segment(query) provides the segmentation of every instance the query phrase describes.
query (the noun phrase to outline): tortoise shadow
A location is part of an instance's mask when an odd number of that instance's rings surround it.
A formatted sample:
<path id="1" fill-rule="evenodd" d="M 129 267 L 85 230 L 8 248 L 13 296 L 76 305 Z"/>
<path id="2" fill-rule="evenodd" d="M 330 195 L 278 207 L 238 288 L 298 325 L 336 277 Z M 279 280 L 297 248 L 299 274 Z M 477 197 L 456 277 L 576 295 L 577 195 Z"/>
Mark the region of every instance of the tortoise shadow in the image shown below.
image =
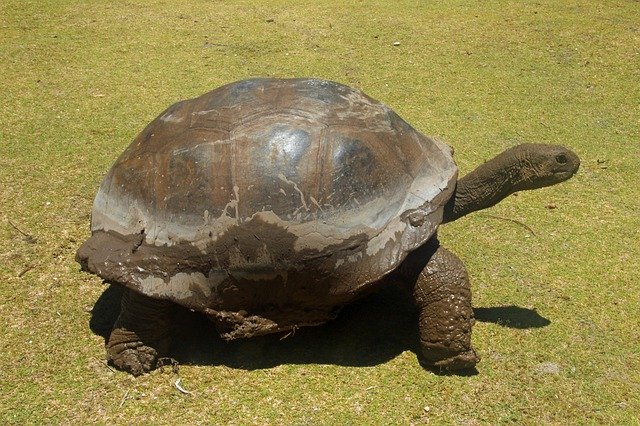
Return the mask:
<path id="1" fill-rule="evenodd" d="M 390 360 L 407 350 L 418 353 L 418 334 L 415 310 L 406 293 L 398 288 L 390 287 L 345 307 L 334 321 L 315 327 L 305 327 L 289 333 L 278 333 L 246 339 L 226 341 L 219 337 L 214 325 L 203 315 L 178 306 L 173 314 L 170 356 L 181 364 L 210 365 L 225 365 L 232 368 L 250 370 L 265 369 L 284 364 L 330 364 L 348 366 L 374 366 Z M 111 285 L 106 288 L 93 307 L 89 326 L 92 331 L 106 340 L 119 313 L 122 287 L 118 285 Z"/>
<path id="2" fill-rule="evenodd" d="M 532 309 L 524 308 L 512 305 L 505 306 L 482 308 L 474 308 L 474 314 L 477 321 L 494 323 L 505 327 L 518 329 L 539 328 L 547 326 L 552 322 L 539 314 L 536 310 Z"/>
<path id="3" fill-rule="evenodd" d="M 405 350 L 416 352 L 418 348 L 412 343 L 418 341 L 411 312 L 393 311 L 389 309 L 388 300 L 375 297 L 369 297 L 343 309 L 338 318 L 321 326 L 300 328 L 294 332 L 272 334 L 246 339 L 240 339 L 227 342 L 219 338 L 213 325 L 203 316 L 190 312 L 175 319 L 198 325 L 192 329 L 194 333 L 181 342 L 184 337 L 174 337 L 174 357 L 187 363 L 224 365 L 235 368 L 250 370 L 269 368 L 284 364 L 329 364 L 347 366 L 371 366 L 383 363 L 394 358 Z M 400 304 L 394 299 L 391 304 L 400 308 Z M 179 328 L 185 329 L 176 322 Z"/>
<path id="4" fill-rule="evenodd" d="M 372 366 L 387 362 L 407 350 L 413 352 L 417 360 L 419 352 L 419 336 L 417 326 L 417 312 L 407 293 L 398 287 L 389 287 L 345 307 L 336 319 L 320 326 L 301 328 L 292 333 L 283 333 L 229 341 L 220 338 L 214 326 L 205 316 L 181 307 L 176 307 L 172 324 L 172 345 L 169 355 L 181 364 L 202 365 L 224 365 L 231 368 L 249 370 L 266 369 L 285 364 L 328 364 L 359 367 Z M 89 325 L 92 331 L 106 340 L 119 313 L 122 288 L 117 285 L 110 285 L 98 299 L 93 309 Z M 478 320 L 498 323 L 507 326 L 515 324 L 517 328 L 540 327 L 550 322 L 536 314 L 532 320 L 526 320 L 534 311 L 514 306 L 504 307 L 474 309 Z M 457 376 L 478 374 L 476 370 L 464 372 L 456 372 Z M 432 370 L 435 374 L 451 374 Z"/>

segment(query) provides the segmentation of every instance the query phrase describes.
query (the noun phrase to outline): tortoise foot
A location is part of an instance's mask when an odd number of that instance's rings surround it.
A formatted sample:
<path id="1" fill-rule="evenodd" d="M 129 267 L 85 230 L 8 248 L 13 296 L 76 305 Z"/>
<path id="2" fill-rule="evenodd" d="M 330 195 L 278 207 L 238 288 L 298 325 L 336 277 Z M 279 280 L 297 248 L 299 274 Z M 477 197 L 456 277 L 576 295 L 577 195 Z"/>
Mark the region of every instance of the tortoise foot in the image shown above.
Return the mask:
<path id="1" fill-rule="evenodd" d="M 470 350 L 437 360 L 423 358 L 419 361 L 423 366 L 432 370 L 445 371 L 457 371 L 473 369 L 480 360 L 480 358 L 472 347 Z"/>
<path id="2" fill-rule="evenodd" d="M 170 341 L 169 332 L 169 315 L 172 303 L 166 301 L 153 299 L 126 289 L 122 297 L 121 312 L 116 322 L 106 345 L 107 358 L 115 367 L 136 376 L 146 373 L 158 367 L 158 359 L 167 354 Z"/>
<path id="3" fill-rule="evenodd" d="M 135 376 L 139 376 L 156 368 L 159 355 L 156 349 L 143 343 L 135 334 L 129 331 L 121 329 L 115 329 L 111 334 L 107 347 L 107 359 L 117 368 L 127 372 Z"/>

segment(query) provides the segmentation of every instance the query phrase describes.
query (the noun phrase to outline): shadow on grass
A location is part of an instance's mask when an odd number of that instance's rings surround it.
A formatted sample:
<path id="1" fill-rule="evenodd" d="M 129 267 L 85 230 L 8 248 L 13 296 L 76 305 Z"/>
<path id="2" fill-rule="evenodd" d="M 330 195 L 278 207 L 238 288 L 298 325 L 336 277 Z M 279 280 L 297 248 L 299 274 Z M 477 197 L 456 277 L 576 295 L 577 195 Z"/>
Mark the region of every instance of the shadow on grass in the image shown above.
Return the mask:
<path id="1" fill-rule="evenodd" d="M 494 323 L 505 327 L 521 329 L 534 328 L 539 328 L 547 326 L 552 322 L 546 318 L 541 316 L 534 310 L 511 305 L 505 306 L 485 308 L 474 308 L 474 313 L 477 321 Z"/>
<path id="2" fill-rule="evenodd" d="M 205 316 L 177 306 L 173 319 L 171 356 L 181 364 L 222 365 L 246 370 L 263 369 L 285 364 L 329 364 L 349 366 L 371 366 L 386 362 L 406 350 L 418 353 L 418 336 L 415 311 L 406 294 L 396 288 L 389 288 L 345 307 L 336 319 L 318 327 L 304 327 L 285 337 L 289 333 L 279 333 L 247 339 L 240 339 L 227 342 L 219 337 L 214 326 Z M 106 339 L 119 313 L 119 302 L 122 290 L 120 286 L 111 285 L 105 290 L 94 306 L 90 323 L 91 330 Z"/>
<path id="3" fill-rule="evenodd" d="M 347 366 L 372 366 L 387 362 L 408 349 L 417 355 L 419 351 L 419 339 L 417 327 L 417 313 L 407 294 L 398 288 L 390 287 L 350 305 L 343 309 L 337 319 L 321 326 L 301 328 L 292 334 L 281 333 L 227 342 L 219 337 L 213 324 L 204 316 L 177 306 L 173 321 L 171 357 L 181 364 L 210 365 L 225 365 L 232 368 L 249 370 L 264 369 L 284 364 L 329 364 Z M 489 308 L 478 308 L 474 310 L 479 321 L 488 321 L 519 328 L 540 327 L 550 323 L 533 311 L 513 306 Z M 119 302 L 122 291 L 121 286 L 109 286 L 95 304 L 90 322 L 90 330 L 106 339 L 119 313 Z M 458 375 L 470 375 L 478 373 L 474 370 L 469 372 L 457 372 Z"/>

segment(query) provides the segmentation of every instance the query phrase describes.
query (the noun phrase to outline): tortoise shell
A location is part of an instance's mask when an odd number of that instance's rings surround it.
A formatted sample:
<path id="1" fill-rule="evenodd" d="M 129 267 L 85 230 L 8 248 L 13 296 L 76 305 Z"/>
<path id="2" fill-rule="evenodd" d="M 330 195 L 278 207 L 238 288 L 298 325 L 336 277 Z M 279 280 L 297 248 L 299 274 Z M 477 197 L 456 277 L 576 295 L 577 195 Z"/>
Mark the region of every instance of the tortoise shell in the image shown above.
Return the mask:
<path id="1" fill-rule="evenodd" d="M 252 79 L 223 86 L 199 97 L 174 104 L 150 123 L 117 160 L 102 182 L 93 206 L 90 238 L 78 249 L 77 258 L 84 268 L 111 282 L 118 283 L 151 297 L 166 299 L 210 315 L 226 338 L 244 337 L 323 322 L 335 316 L 338 308 L 371 289 L 411 252 L 431 237 L 441 221 L 443 206 L 453 194 L 457 173 L 448 145 L 420 134 L 387 107 L 355 89 L 337 83 L 314 79 Z"/>

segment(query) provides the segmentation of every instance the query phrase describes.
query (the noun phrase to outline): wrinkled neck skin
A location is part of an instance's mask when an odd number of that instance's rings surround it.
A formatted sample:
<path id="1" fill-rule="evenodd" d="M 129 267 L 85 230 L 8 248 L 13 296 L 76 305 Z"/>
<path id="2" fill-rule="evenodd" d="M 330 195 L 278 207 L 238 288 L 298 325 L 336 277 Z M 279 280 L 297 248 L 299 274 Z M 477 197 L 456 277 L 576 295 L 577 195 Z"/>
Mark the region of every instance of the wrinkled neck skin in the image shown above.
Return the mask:
<path id="1" fill-rule="evenodd" d="M 552 185 L 563 181 L 571 177 L 577 170 L 579 166 L 579 158 L 571 151 L 561 146 L 555 145 L 531 144 L 523 144 L 507 150 L 483 164 L 465 176 L 457 182 L 455 194 L 445 206 L 443 223 L 450 222 L 475 211 L 484 209 L 492 206 L 514 192 L 539 188 Z"/>

